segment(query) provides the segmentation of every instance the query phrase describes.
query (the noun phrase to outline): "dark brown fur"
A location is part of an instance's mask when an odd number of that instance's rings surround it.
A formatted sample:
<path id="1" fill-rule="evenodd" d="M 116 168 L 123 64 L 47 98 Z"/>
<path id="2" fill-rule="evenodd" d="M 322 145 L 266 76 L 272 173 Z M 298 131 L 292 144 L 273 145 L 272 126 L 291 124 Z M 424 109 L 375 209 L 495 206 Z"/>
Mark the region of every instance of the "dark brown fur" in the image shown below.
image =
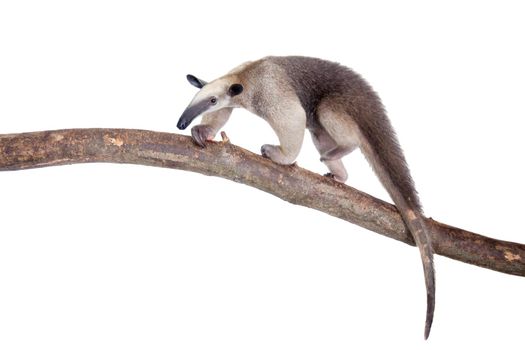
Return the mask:
<path id="1" fill-rule="evenodd" d="M 403 153 L 393 129 L 378 95 L 362 77 L 350 69 L 339 64 L 315 58 L 294 56 L 290 57 L 269 57 L 265 59 L 279 66 L 285 71 L 290 85 L 294 90 L 307 114 L 307 125 L 312 131 L 320 127 L 317 110 L 321 102 L 326 99 L 337 101 L 344 101 L 344 108 L 349 118 L 353 118 L 368 144 L 363 147 L 363 151 L 377 174 L 399 209 L 420 250 L 423 262 L 427 292 L 427 313 L 425 331 L 425 338 L 428 337 L 433 318 L 435 299 L 435 283 L 431 244 L 427 230 L 424 224 L 421 205 L 411 176 Z"/>
<path id="2" fill-rule="evenodd" d="M 350 69 L 337 63 L 309 57 L 292 56 L 290 57 L 269 57 L 268 60 L 281 66 L 286 72 L 290 83 L 306 111 L 309 125 L 320 126 L 317 122 L 317 108 L 320 102 L 325 98 L 342 96 L 346 104 L 347 113 L 357 122 L 363 135 L 371 144 L 392 180 L 406 199 L 409 199 L 415 210 L 421 210 L 417 194 L 404 156 L 394 131 L 378 96 L 368 83 L 359 75 Z"/>

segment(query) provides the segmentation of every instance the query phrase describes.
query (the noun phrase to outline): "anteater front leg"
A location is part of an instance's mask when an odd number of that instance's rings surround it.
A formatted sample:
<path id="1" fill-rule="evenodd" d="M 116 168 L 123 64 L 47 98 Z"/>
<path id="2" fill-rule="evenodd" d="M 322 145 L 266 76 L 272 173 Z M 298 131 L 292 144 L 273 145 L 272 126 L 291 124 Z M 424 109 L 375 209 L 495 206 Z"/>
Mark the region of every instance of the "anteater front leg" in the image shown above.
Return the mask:
<path id="1" fill-rule="evenodd" d="M 191 130 L 192 138 L 199 146 L 204 147 L 206 146 L 205 142 L 213 139 L 219 130 L 225 125 L 229 118 L 232 112 L 233 108 L 224 108 L 214 112 L 208 113 L 204 115 L 200 124 L 195 126 Z"/>
<path id="2" fill-rule="evenodd" d="M 276 108 L 273 113 L 265 117 L 277 135 L 281 145 L 272 145 L 266 144 L 261 147 L 261 154 L 265 157 L 269 158 L 273 161 L 280 164 L 292 164 L 296 159 L 302 146 L 306 124 L 306 115 L 302 106 L 298 103 L 291 103 L 285 108 Z"/>

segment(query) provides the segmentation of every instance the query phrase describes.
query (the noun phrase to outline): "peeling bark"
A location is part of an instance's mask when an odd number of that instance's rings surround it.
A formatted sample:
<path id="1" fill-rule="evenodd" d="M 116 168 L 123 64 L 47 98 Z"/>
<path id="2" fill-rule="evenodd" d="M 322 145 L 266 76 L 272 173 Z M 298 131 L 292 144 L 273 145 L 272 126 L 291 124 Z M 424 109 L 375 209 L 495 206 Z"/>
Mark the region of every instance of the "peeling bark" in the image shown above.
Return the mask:
<path id="1" fill-rule="evenodd" d="M 227 142 L 210 142 L 206 148 L 202 149 L 194 145 L 190 138 L 182 135 L 141 130 L 117 129 L 69 129 L 4 135 L 0 135 L 0 170 L 18 170 L 49 166 L 79 163 L 102 162 L 137 164 L 185 170 L 224 178 L 251 186 L 272 194 L 291 203 L 313 208 L 410 245 L 415 243 L 394 206 L 350 187 L 296 166 L 283 166 Z M 493 270 L 514 275 L 525 276 L 525 245 L 490 238 L 428 219 L 435 253 L 454 259 Z"/>

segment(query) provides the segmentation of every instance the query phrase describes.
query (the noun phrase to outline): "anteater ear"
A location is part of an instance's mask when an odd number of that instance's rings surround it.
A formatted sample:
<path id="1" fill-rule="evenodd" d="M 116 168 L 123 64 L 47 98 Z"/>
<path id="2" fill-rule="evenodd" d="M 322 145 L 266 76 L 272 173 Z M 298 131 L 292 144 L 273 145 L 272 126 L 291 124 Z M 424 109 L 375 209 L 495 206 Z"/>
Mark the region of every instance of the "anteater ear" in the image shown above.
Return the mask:
<path id="1" fill-rule="evenodd" d="M 208 83 L 190 74 L 189 73 L 186 77 L 189 83 L 194 86 L 200 89 L 201 88 Z"/>
<path id="2" fill-rule="evenodd" d="M 244 87 L 240 84 L 236 83 L 231 85 L 228 91 L 228 95 L 232 97 L 238 95 L 243 92 Z"/>

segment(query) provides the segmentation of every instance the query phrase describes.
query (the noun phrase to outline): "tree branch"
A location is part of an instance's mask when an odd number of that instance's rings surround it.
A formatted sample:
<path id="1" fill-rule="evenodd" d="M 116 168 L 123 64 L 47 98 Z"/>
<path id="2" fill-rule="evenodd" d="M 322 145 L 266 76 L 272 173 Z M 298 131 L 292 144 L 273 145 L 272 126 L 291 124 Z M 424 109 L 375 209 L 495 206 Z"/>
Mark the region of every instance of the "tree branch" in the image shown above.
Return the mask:
<path id="1" fill-rule="evenodd" d="M 4 135 L 0 135 L 0 170 L 17 170 L 76 163 L 101 162 L 137 164 L 186 170 L 225 178 L 263 190 L 291 203 L 313 208 L 413 246 L 413 240 L 394 206 L 350 187 L 296 166 L 282 166 L 260 156 L 226 142 L 213 142 L 203 149 L 196 147 L 188 136 L 140 130 L 116 129 L 69 129 Z M 427 219 L 436 253 L 457 260 L 509 274 L 525 276 L 525 245 L 516 243 L 497 240 Z"/>

